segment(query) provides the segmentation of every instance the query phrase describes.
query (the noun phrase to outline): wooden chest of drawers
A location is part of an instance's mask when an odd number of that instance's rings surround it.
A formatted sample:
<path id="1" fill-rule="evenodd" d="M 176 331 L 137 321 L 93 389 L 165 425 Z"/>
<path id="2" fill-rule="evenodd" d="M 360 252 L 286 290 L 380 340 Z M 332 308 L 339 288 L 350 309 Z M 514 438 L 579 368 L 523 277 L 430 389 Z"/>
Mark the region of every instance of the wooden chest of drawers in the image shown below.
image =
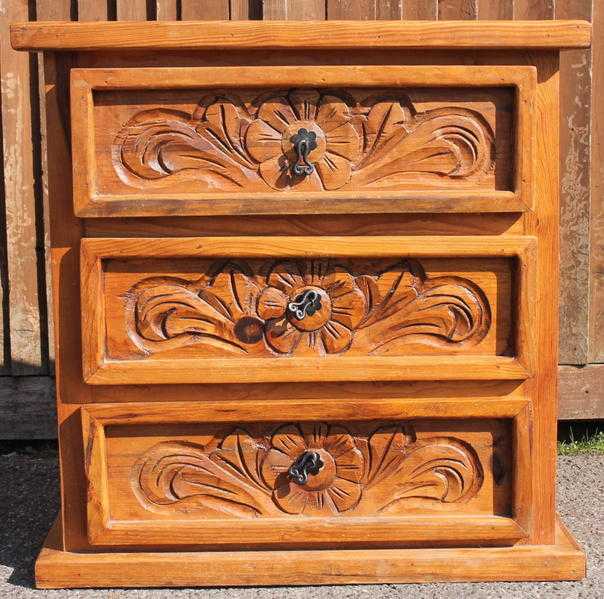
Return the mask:
<path id="1" fill-rule="evenodd" d="M 458 580 L 578 579 L 584 575 L 584 556 L 555 515 L 558 195 L 558 50 L 589 44 L 589 25 L 580 22 L 384 23 L 124 23 L 14 25 L 11 38 L 16 49 L 44 50 L 62 494 L 62 513 L 37 562 L 38 586 L 185 586 Z"/>

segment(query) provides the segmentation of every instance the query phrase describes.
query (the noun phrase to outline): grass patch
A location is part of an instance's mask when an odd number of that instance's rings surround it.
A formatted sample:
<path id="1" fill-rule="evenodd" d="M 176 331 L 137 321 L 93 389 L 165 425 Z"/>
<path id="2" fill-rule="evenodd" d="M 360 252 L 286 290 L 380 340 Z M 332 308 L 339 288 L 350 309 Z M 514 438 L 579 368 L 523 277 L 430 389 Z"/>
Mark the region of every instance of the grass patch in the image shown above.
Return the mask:
<path id="1" fill-rule="evenodd" d="M 558 454 L 563 455 L 594 454 L 604 454 L 604 428 L 601 421 L 587 421 L 585 422 L 560 422 L 558 430 Z"/>

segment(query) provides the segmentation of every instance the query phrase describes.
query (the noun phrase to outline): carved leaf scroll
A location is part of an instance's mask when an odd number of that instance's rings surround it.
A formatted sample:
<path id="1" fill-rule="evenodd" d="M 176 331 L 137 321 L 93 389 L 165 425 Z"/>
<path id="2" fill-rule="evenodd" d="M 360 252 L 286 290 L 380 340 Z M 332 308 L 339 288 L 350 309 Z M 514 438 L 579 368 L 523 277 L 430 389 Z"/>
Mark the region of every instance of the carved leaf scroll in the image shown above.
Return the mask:
<path id="1" fill-rule="evenodd" d="M 205 446 L 181 441 L 161 442 L 146 452 L 135 466 L 132 478 L 133 489 L 142 505 L 153 511 L 195 513 L 208 517 L 247 518 L 288 514 L 319 515 L 390 513 L 404 511 L 405 501 L 411 499 L 445 503 L 466 502 L 477 494 L 483 484 L 483 470 L 476 452 L 463 440 L 445 436 L 417 439 L 412 425 L 380 427 L 369 434 L 353 434 L 341 425 L 316 424 L 285 424 L 274 430 L 253 435 L 239 428 L 232 431 L 216 444 Z M 287 471 L 298 455 L 309 448 L 321 453 L 324 466 L 310 485 L 297 485 L 287 475 Z"/>
<path id="2" fill-rule="evenodd" d="M 403 350 L 408 341 L 436 348 L 468 347 L 479 343 L 488 333 L 491 321 L 489 304 L 483 292 L 470 280 L 455 276 L 428 277 L 419 262 L 406 259 L 388 265 L 381 271 L 369 268 L 370 273 L 358 274 L 352 266 L 327 260 L 287 261 L 274 264 L 266 271 L 261 266 L 238 262 L 217 263 L 198 279 L 192 282 L 172 277 L 157 277 L 141 280 L 126 295 L 126 324 L 129 337 L 144 353 L 154 353 L 193 345 L 214 352 L 245 355 L 337 354 L 347 352 L 367 354 Z M 321 309 L 305 320 L 297 320 L 287 307 L 304 292 L 311 289 L 321 300 Z"/>
<path id="3" fill-rule="evenodd" d="M 293 89 L 266 93 L 246 103 L 232 94 L 226 93 L 203 97 L 192 113 L 160 108 L 142 111 L 134 115 L 117 134 L 112 145 L 112 163 L 120 179 L 128 185 L 140 188 L 162 187 L 178 181 L 194 182 L 207 192 L 247 190 L 283 190 L 316 191 L 378 186 L 402 180 L 407 176 L 420 174 L 438 179 L 479 179 L 492 171 L 494 164 L 494 133 L 480 112 L 455 106 L 418 112 L 409 98 L 402 94 L 381 94 L 357 102 L 343 90 L 329 91 Z M 291 174 L 296 157 L 290 139 L 301 127 L 314 132 L 319 143 L 309 156 L 316 169 L 306 178 Z"/>

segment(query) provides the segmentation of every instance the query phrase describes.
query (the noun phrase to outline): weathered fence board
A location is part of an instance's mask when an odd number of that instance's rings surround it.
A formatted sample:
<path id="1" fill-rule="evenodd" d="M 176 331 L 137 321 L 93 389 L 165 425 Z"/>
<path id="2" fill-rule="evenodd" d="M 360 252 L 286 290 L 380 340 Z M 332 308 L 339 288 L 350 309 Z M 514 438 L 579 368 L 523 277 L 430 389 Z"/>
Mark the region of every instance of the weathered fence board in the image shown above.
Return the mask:
<path id="1" fill-rule="evenodd" d="M 2 58 L 2 74 L 1 79 L 4 177 L 4 196 L 7 269 L 9 282 L 8 295 L 8 317 L 10 326 L 5 338 L 10 348 L 11 373 L 15 375 L 45 374 L 46 370 L 46 359 L 43 337 L 45 333 L 45 311 L 40 309 L 44 299 L 39 296 L 40 271 L 39 256 L 43 266 L 43 244 L 40 225 L 41 209 L 37 202 L 36 187 L 39 183 L 39 167 L 34 158 L 40 154 L 34 142 L 39 142 L 39 131 L 34 130 L 38 111 L 35 95 L 31 93 L 32 77 L 38 77 L 34 70 L 35 62 L 32 57 L 11 51 L 8 32 L 9 22 L 17 20 L 26 20 L 29 16 L 29 4 L 27 0 L 1 0 L 0 21 L 0 54 Z"/>
<path id="2" fill-rule="evenodd" d="M 0 136 L 0 371 L 0 423 L 0 438 L 54 437 L 52 409 L 53 381 L 49 375 L 53 368 L 52 335 L 46 262 L 48 239 L 45 217 L 48 204 L 45 155 L 44 106 L 38 102 L 44 81 L 35 58 L 10 51 L 6 31 L 10 21 L 36 18 L 40 20 L 170 20 L 269 19 L 273 20 L 376 19 L 515 19 L 592 18 L 592 0 L 464 0 L 0 0 L 0 16 L 2 93 L 0 106 L 3 126 Z M 604 376 L 604 363 L 578 367 L 593 362 L 604 362 L 604 102 L 590 100 L 602 98 L 604 75 L 604 34 L 604 3 L 595 1 L 593 18 L 596 29 L 593 51 L 574 51 L 562 57 L 561 78 L 563 118 L 561 168 L 562 231 L 561 350 L 561 391 L 560 418 L 604 418 L 604 400 L 599 382 Z"/>
<path id="3" fill-rule="evenodd" d="M 560 140 L 561 206 L 561 223 L 560 330 L 560 362 L 567 364 L 584 364 L 588 361 L 589 345 L 589 311 L 590 295 L 584 291 L 589 288 L 590 254 L 589 221 L 590 217 L 590 172 L 588 168 L 590 153 L 591 57 L 590 50 L 574 50 L 562 53 L 560 62 L 561 92 L 560 104 L 561 114 Z M 556 4 L 556 19 L 591 19 L 591 4 L 582 0 L 569 0 Z"/>
<path id="4" fill-rule="evenodd" d="M 592 104 L 591 155 L 591 265 L 590 341 L 589 362 L 604 362 L 604 100 L 604 31 L 604 1 L 595 0 L 593 5 L 594 9 L 593 21 L 597 34 L 593 36 L 592 57 L 592 96 L 594 100 Z M 601 379 L 600 385 L 604 386 Z"/>

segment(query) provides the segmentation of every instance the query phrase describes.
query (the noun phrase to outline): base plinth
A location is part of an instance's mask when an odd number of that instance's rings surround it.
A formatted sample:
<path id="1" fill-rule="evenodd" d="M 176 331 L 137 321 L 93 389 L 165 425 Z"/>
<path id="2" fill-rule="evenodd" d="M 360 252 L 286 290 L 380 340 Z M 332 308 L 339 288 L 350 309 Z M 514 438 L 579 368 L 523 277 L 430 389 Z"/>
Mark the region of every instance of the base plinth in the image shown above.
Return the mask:
<path id="1" fill-rule="evenodd" d="M 520 545 L 512 547 L 346 550 L 191 552 L 130 552 L 76 553 L 60 550 L 58 526 L 53 527 L 36 562 L 36 583 L 38 588 L 239 586 L 403 583 L 471 581 L 534 581 L 579 580 L 585 576 L 585 555 L 558 518 L 555 545 Z"/>

